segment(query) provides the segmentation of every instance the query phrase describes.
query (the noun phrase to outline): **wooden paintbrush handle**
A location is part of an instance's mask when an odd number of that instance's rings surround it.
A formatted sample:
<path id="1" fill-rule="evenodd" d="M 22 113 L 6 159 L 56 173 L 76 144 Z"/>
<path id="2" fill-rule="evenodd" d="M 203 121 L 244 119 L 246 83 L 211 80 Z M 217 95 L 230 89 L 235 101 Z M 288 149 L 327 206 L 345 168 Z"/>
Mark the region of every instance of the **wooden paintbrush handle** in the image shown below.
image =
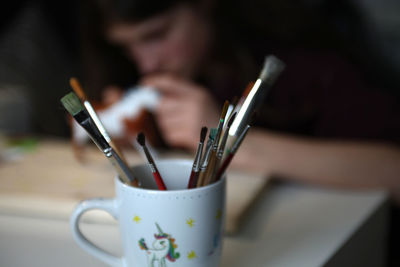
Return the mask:
<path id="1" fill-rule="evenodd" d="M 188 184 L 188 187 L 186 188 L 190 189 L 196 187 L 197 181 L 198 175 L 199 177 L 199 172 L 196 172 L 192 170 L 191 173 Z"/>
<path id="2" fill-rule="evenodd" d="M 212 183 L 213 179 L 213 174 L 215 173 L 214 171 L 216 163 L 216 155 L 214 152 L 214 157 L 212 153 L 212 155 L 208 164 L 207 168 L 205 172 L 205 177 L 204 181 L 202 185 L 204 186 Z"/>
<path id="3" fill-rule="evenodd" d="M 124 155 L 119 148 L 112 139 L 109 143 L 110 143 L 110 147 L 111 145 L 114 150 L 124 162 L 124 163 L 128 164 L 127 163 L 126 159 Z"/>
<path id="4" fill-rule="evenodd" d="M 231 153 L 229 153 L 225 160 L 223 162 L 216 175 L 216 179 L 214 180 L 218 181 L 222 176 L 225 172 L 233 157 L 233 154 Z"/>
<path id="5" fill-rule="evenodd" d="M 124 155 L 119 149 L 119 148 L 111 139 L 110 144 L 110 145 L 118 155 L 123 162 L 128 166 L 128 164 Z M 133 187 L 139 187 L 139 181 L 135 178 L 134 180 L 129 182 L 128 184 Z"/>
<path id="6" fill-rule="evenodd" d="M 203 185 L 205 178 L 205 169 L 204 171 L 200 171 L 196 186 L 197 187 L 201 187 Z"/>
<path id="7" fill-rule="evenodd" d="M 167 187 L 165 185 L 163 180 L 158 172 L 153 172 L 153 175 L 155 179 L 157 185 L 160 191 L 161 190 L 167 190 Z"/>

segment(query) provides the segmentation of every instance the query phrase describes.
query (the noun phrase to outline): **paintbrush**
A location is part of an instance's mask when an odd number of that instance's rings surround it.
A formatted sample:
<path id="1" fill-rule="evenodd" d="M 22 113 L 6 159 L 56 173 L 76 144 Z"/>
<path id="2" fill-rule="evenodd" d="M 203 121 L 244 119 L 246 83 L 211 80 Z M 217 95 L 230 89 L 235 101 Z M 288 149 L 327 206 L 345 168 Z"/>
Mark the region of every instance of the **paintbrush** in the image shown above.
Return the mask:
<path id="1" fill-rule="evenodd" d="M 220 137 L 223 129 L 225 119 L 229 106 L 229 101 L 225 101 L 220 117 L 219 123 L 217 129 L 217 133 L 213 143 L 213 150 L 216 151 L 217 151 L 218 146 L 220 141 Z"/>
<path id="2" fill-rule="evenodd" d="M 200 135 L 200 139 L 197 150 L 195 156 L 194 162 L 193 164 L 191 173 L 188 184 L 188 189 L 193 188 L 196 186 L 199 175 L 200 167 L 200 162 L 202 154 L 203 147 L 205 139 L 207 132 L 207 127 L 202 127 Z"/>
<path id="3" fill-rule="evenodd" d="M 226 144 L 228 137 L 229 130 L 237 114 L 235 111 L 229 119 L 225 129 L 224 134 L 222 138 L 218 149 L 217 156 L 217 167 L 219 167 L 220 162 L 223 156 Z"/>
<path id="4" fill-rule="evenodd" d="M 119 156 L 109 144 L 100 131 L 97 127 L 94 121 L 91 117 L 88 112 L 82 104 L 77 96 L 74 92 L 72 92 L 61 98 L 61 102 L 65 108 L 72 116 L 86 131 L 90 137 L 97 146 L 105 155 L 109 160 L 116 170 L 120 177 L 125 183 L 130 184 L 137 184 L 136 180 L 130 169 Z"/>
<path id="5" fill-rule="evenodd" d="M 232 160 L 233 157 L 236 153 L 238 149 L 246 135 L 250 127 L 248 124 L 236 140 L 232 147 L 228 152 L 228 154 L 227 156 L 220 167 L 219 168 L 216 174 L 216 179 L 214 180 L 218 181 L 222 176 L 225 172 L 227 168 Z"/>
<path id="6" fill-rule="evenodd" d="M 70 78 L 70 85 L 71 87 L 80 99 L 91 117 L 102 134 L 106 140 L 113 148 L 119 155 L 124 162 L 126 163 L 126 159 L 125 158 L 118 147 L 117 146 L 113 141 L 104 127 L 91 104 L 88 100 L 86 95 L 81 85 L 78 80 L 74 77 Z"/>
<path id="7" fill-rule="evenodd" d="M 200 187 L 203 184 L 205 176 L 204 176 L 209 160 L 209 159 L 211 152 L 213 143 L 216 136 L 217 130 L 216 128 L 211 128 L 209 134 L 208 140 L 206 146 L 204 155 L 202 159 L 201 168 L 200 166 L 199 176 L 197 182 L 196 187 Z"/>
<path id="8" fill-rule="evenodd" d="M 229 136 L 235 137 L 239 135 L 243 130 L 250 122 L 251 115 L 258 109 L 263 102 L 266 96 L 277 79 L 285 67 L 284 63 L 276 57 L 272 55 L 266 57 L 264 65 L 262 70 L 258 78 L 249 92 L 245 92 L 243 96 L 247 95 L 246 96 L 242 105 L 239 105 L 240 108 L 237 115 L 235 120 L 232 125 L 229 131 Z"/>
<path id="9" fill-rule="evenodd" d="M 206 149 L 204 150 L 208 151 L 210 148 L 210 147 L 212 148 L 213 143 L 217 133 L 217 128 L 211 128 L 209 133 L 209 137 L 206 145 Z M 203 157 L 202 161 L 202 165 L 204 163 L 205 157 Z"/>
<path id="10" fill-rule="evenodd" d="M 208 164 L 206 170 L 204 174 L 205 178 L 204 179 L 203 185 L 207 185 L 211 183 L 213 179 L 215 173 L 215 169 L 217 161 L 217 152 L 224 123 L 225 118 L 229 105 L 229 101 L 225 101 L 223 108 L 221 113 L 216 136 L 214 140 Z"/>
<path id="11" fill-rule="evenodd" d="M 146 145 L 145 136 L 142 132 L 138 134 L 137 139 L 138 142 L 142 147 L 148 161 L 150 168 L 159 190 L 167 190 L 167 189 L 161 176 L 159 171 L 158 170 L 154 160 L 149 151 Z"/>

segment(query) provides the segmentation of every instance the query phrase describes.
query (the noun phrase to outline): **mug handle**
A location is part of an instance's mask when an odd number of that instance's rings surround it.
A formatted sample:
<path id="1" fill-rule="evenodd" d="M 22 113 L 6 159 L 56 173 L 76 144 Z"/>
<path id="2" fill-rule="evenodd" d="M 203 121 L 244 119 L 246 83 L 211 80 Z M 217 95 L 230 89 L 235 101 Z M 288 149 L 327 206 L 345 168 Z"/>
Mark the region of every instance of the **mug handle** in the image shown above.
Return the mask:
<path id="1" fill-rule="evenodd" d="M 118 257 L 114 256 L 100 248 L 88 240 L 82 233 L 79 228 L 79 224 L 81 216 L 86 212 L 90 210 L 96 209 L 103 210 L 109 213 L 118 221 L 117 205 L 117 201 L 113 199 L 94 198 L 83 201 L 77 205 L 71 217 L 70 221 L 70 225 L 73 235 L 74 239 L 80 247 L 93 256 L 99 259 L 105 263 L 111 266 L 116 267 L 123 267 L 123 259 Z"/>

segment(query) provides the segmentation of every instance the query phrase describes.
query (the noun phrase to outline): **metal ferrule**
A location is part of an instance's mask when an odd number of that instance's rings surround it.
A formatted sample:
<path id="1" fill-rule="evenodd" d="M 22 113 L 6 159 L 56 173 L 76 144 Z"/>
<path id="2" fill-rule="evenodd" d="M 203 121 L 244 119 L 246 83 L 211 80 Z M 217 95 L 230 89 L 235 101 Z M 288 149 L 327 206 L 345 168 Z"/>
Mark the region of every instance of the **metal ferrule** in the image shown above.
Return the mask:
<path id="1" fill-rule="evenodd" d="M 149 163 L 149 167 L 150 167 L 152 173 L 158 172 L 157 171 L 157 170 L 154 165 L 153 163 Z"/>
<path id="2" fill-rule="evenodd" d="M 224 153 L 225 146 L 227 141 L 228 136 L 229 128 L 226 128 L 225 132 L 224 133 L 223 137 L 221 141 L 220 147 L 217 154 L 217 158 L 220 159 L 221 159 Z"/>
<path id="3" fill-rule="evenodd" d="M 216 151 L 218 147 L 219 141 L 221 134 L 224 123 L 224 120 L 222 119 L 220 119 L 220 121 L 218 125 L 217 133 L 214 140 L 213 145 L 213 150 L 215 150 Z"/>
<path id="4" fill-rule="evenodd" d="M 231 151 L 232 154 L 235 154 L 237 150 L 242 142 L 250 127 L 250 125 L 247 125 L 233 145 Z"/>
<path id="5" fill-rule="evenodd" d="M 154 160 L 149 151 L 147 147 L 148 146 L 143 146 L 143 149 L 146 156 L 149 162 L 150 170 L 151 168 L 152 173 L 158 172 L 157 168 L 154 162 Z"/>
<path id="6" fill-rule="evenodd" d="M 209 159 L 211 154 L 212 148 L 212 146 L 210 146 L 207 150 L 205 155 L 200 169 L 201 171 L 205 171 L 207 167 Z"/>
<path id="7" fill-rule="evenodd" d="M 112 148 L 110 147 L 106 148 L 108 149 L 103 150 L 103 154 L 104 153 L 106 157 L 111 157 L 113 155 L 112 150 Z"/>
<path id="8" fill-rule="evenodd" d="M 192 169 L 194 170 L 192 171 L 198 172 L 200 168 L 200 163 L 202 151 L 204 143 L 203 142 L 199 142 L 197 150 L 194 161 Z"/>
<path id="9" fill-rule="evenodd" d="M 103 151 L 110 147 L 110 146 L 107 141 L 101 133 L 100 131 L 86 110 L 83 110 L 74 116 L 74 117 L 79 124 L 84 128 L 90 137 L 99 148 L 102 152 Z"/>

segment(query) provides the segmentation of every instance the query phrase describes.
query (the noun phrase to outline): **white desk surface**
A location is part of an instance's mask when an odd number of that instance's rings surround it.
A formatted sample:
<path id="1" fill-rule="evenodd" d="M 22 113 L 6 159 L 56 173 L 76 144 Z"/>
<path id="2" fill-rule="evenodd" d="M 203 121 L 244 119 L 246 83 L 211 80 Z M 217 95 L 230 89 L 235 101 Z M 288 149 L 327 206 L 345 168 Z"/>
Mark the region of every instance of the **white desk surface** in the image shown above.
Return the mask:
<path id="1" fill-rule="evenodd" d="M 221 267 L 244 267 L 279 266 L 290 267 L 311 267 L 324 266 L 332 257 L 373 214 L 383 207 L 387 196 L 385 192 L 357 192 L 330 190 L 290 184 L 275 186 L 266 191 L 252 211 L 248 215 L 248 221 L 243 225 L 243 229 L 235 236 L 225 236 L 223 254 Z M 62 267 L 79 266 L 92 267 L 105 265 L 81 250 L 74 242 L 67 221 L 38 218 L 15 216 L 0 213 L 0 266 L 9 267 L 17 267 L 21 266 L 38 267 L 55 266 Z M 102 247 L 118 255 L 120 250 L 118 231 L 116 225 L 104 224 L 100 225 L 83 223 L 81 227 L 84 233 Z"/>

